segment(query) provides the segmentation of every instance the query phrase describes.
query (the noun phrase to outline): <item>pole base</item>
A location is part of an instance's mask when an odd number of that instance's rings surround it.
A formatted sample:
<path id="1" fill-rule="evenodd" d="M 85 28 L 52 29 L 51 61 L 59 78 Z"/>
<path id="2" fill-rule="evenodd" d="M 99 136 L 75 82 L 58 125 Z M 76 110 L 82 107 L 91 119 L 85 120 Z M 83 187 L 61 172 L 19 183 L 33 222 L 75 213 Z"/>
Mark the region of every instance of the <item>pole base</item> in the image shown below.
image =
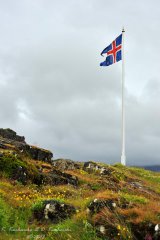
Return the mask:
<path id="1" fill-rule="evenodd" d="M 126 157 L 127 156 L 123 155 L 121 157 L 121 164 L 125 166 L 126 164 Z"/>

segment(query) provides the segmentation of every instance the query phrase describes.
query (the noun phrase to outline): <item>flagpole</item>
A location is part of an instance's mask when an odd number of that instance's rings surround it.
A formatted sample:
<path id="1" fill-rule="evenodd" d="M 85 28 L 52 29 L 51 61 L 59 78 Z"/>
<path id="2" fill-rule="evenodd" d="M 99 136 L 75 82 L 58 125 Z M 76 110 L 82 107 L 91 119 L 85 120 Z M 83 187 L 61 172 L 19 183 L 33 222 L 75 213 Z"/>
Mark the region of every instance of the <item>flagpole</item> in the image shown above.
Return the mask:
<path id="1" fill-rule="evenodd" d="M 124 56 L 124 35 L 125 31 L 123 27 L 122 32 L 122 130 L 121 128 L 122 132 L 122 147 L 121 160 L 121 164 L 126 165 L 126 161 L 125 146 L 125 101 L 124 103 L 125 97 L 125 92 L 124 94 L 125 88 L 125 73 Z"/>

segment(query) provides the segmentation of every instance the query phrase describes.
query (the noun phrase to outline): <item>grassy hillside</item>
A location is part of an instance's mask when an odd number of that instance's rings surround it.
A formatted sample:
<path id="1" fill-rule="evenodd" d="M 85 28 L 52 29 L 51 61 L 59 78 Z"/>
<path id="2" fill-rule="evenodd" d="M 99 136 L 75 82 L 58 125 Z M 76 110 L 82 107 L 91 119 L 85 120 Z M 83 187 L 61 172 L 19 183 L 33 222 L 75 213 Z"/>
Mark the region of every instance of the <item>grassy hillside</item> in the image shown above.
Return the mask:
<path id="1" fill-rule="evenodd" d="M 12 149 L 0 149 L 1 154 L 0 157 L 0 226 L 1 232 L 0 239 L 20 239 L 73 240 L 101 240 L 136 239 L 141 240 L 150 235 L 152 238 L 147 239 L 160 239 L 159 231 L 160 223 L 160 174 L 142 169 L 143 168 L 125 167 L 119 164 L 110 165 L 91 162 L 87 164 L 81 163 L 77 163 L 67 160 L 61 160 L 53 161 L 53 164 L 35 160 L 17 150 L 16 154 L 12 152 Z M 54 206 L 48 205 L 55 200 L 58 207 L 55 212 Z M 67 209 L 64 212 L 63 208 Z"/>

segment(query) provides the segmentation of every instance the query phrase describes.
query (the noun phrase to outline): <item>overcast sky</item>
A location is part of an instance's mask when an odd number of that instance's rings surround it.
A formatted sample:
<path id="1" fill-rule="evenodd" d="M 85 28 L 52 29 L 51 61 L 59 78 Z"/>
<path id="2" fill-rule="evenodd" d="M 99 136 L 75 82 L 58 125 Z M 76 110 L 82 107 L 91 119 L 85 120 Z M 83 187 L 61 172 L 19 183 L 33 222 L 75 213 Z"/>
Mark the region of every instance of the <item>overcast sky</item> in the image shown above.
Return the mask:
<path id="1" fill-rule="evenodd" d="M 121 62 L 108 67 L 100 67 L 99 63 L 105 59 L 100 56 L 101 51 L 115 39 L 121 32 L 123 25 L 126 31 L 125 36 L 126 106 L 126 150 L 127 164 L 143 165 L 148 164 L 160 164 L 160 50 L 160 0 L 136 0 L 132 1 L 126 0 L 117 1 L 99 0 L 0 0 L 0 102 L 1 106 L 0 117 L 0 127 L 13 129 L 20 135 L 24 135 L 28 143 L 49 149 L 54 152 L 54 158 L 68 158 L 81 161 L 92 160 L 110 163 L 120 162 L 121 152 Z"/>

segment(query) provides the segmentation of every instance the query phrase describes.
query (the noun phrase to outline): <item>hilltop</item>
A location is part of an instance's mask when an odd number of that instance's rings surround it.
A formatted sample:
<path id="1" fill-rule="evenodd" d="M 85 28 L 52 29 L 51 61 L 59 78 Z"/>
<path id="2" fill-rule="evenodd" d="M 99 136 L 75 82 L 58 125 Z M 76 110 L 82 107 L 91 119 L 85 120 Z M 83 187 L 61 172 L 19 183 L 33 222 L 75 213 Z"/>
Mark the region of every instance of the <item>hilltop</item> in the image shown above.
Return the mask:
<path id="1" fill-rule="evenodd" d="M 83 162 L 78 162 L 68 159 L 53 159 L 53 154 L 51 151 L 27 144 L 23 136 L 18 136 L 12 129 L 0 129 L 0 226 L 1 232 L 0 239 L 20 239 L 73 240 L 118 240 L 136 239 L 140 240 L 145 239 L 160 239 L 160 174 L 140 168 L 132 167 L 125 167 L 120 164 L 110 165 L 93 161 Z"/>

